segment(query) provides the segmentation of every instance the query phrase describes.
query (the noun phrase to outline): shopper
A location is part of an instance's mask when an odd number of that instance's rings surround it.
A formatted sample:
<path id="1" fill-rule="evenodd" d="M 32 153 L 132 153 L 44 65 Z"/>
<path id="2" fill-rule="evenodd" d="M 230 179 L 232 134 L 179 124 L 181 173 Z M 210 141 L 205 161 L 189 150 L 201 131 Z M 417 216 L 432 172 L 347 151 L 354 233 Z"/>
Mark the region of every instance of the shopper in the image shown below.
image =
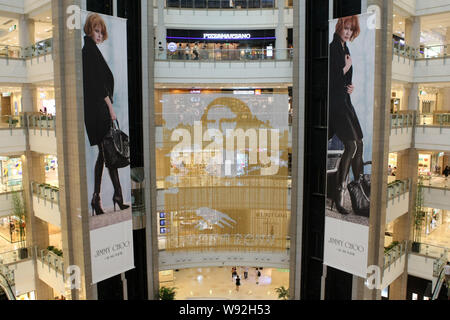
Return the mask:
<path id="1" fill-rule="evenodd" d="M 198 43 L 195 43 L 193 50 L 194 60 L 199 60 L 199 52 Z"/>
<path id="2" fill-rule="evenodd" d="M 448 166 L 446 166 L 443 172 L 444 175 L 446 179 L 447 180 L 450 173 L 450 167 Z"/>
<path id="3" fill-rule="evenodd" d="M 237 276 L 237 269 L 238 268 L 234 267 L 232 269 L 232 281 L 236 281 L 235 280 Z"/>
<path id="4" fill-rule="evenodd" d="M 247 280 L 248 278 L 248 267 L 245 267 L 244 272 L 244 279 Z"/>
<path id="5" fill-rule="evenodd" d="M 392 174 L 392 169 L 391 165 L 389 165 L 388 170 L 388 176 L 391 176 Z"/>
<path id="6" fill-rule="evenodd" d="M 256 284 L 259 285 L 259 280 L 261 276 L 261 273 L 259 269 L 257 269 L 256 278 Z"/>
<path id="7" fill-rule="evenodd" d="M 239 275 L 237 275 L 236 280 L 236 290 L 238 293 L 239 289 L 239 288 L 241 284 L 241 280 Z"/>
<path id="8" fill-rule="evenodd" d="M 189 44 L 186 44 L 185 51 L 185 60 L 190 60 L 191 56 L 191 49 Z"/>

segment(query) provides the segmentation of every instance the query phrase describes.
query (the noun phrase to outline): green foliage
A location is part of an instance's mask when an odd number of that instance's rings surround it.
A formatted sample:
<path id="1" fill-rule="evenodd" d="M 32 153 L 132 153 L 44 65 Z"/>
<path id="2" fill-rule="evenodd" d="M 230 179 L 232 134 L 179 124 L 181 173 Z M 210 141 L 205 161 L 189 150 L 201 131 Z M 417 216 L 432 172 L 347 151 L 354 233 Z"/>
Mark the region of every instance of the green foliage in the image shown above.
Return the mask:
<path id="1" fill-rule="evenodd" d="M 61 257 L 63 257 L 63 251 L 53 246 L 48 246 L 47 249 L 48 251 L 52 252 L 58 256 Z"/>
<path id="2" fill-rule="evenodd" d="M 390 250 L 399 244 L 399 242 L 398 241 L 394 241 L 387 247 L 385 247 L 384 252 L 385 253 L 389 252 Z"/>
<path id="3" fill-rule="evenodd" d="M 169 288 L 165 287 L 161 287 L 159 291 L 159 299 L 162 300 L 175 300 L 176 292 L 175 290 L 178 288 L 173 287 Z"/>
<path id="4" fill-rule="evenodd" d="M 283 286 L 280 287 L 275 289 L 276 293 L 278 294 L 278 298 L 281 300 L 288 300 L 290 296 L 289 293 L 289 289 L 287 289 Z"/>

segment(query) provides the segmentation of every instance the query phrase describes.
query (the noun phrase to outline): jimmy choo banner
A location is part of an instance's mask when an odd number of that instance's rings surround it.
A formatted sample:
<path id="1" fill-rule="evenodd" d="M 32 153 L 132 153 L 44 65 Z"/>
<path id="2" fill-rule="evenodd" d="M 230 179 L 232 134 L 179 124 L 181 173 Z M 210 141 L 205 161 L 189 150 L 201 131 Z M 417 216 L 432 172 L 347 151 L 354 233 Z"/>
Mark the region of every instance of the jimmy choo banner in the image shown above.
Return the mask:
<path id="1" fill-rule="evenodd" d="M 86 158 L 87 188 L 89 196 L 90 215 L 89 220 L 91 251 L 91 259 L 93 284 L 134 268 L 131 201 L 131 186 L 128 138 L 128 99 L 127 40 L 126 20 L 82 11 L 82 46 L 83 68 L 84 108 L 86 135 Z"/>
<path id="2" fill-rule="evenodd" d="M 373 115 L 375 59 L 375 26 L 373 16 L 367 14 L 336 19 L 330 22 L 329 79 L 329 112 L 327 178 L 327 193 L 324 250 L 324 264 L 358 276 L 366 278 L 368 253 L 369 224 L 370 210 L 372 142 L 373 132 Z"/>

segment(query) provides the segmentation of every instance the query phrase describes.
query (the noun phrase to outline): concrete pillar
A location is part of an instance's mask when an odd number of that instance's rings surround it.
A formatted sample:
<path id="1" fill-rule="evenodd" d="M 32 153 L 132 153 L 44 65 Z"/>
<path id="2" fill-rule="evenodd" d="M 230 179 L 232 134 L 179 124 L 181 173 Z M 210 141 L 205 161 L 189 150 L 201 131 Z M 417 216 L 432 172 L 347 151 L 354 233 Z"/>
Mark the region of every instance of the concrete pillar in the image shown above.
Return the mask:
<path id="1" fill-rule="evenodd" d="M 407 283 L 408 277 L 407 270 L 405 267 L 405 272 L 393 282 L 391 283 L 389 293 L 389 300 L 406 300 L 407 290 Z M 408 213 L 395 220 L 394 224 L 393 233 L 393 241 L 404 242 L 402 241 L 408 240 L 410 235 L 409 233 L 410 217 Z M 406 254 L 405 257 L 406 260 Z"/>
<path id="2" fill-rule="evenodd" d="M 384 249 L 387 195 L 387 186 L 386 163 L 388 163 L 389 145 L 389 131 L 392 71 L 392 36 L 393 2 L 381 0 L 367 0 L 367 7 L 376 6 L 379 8 L 380 15 L 379 19 L 381 23 L 376 32 L 375 73 L 375 90 L 373 140 L 373 154 L 371 200 L 371 214 L 369 222 L 369 229 L 368 266 L 376 266 L 383 271 L 384 259 Z M 377 289 L 370 290 L 365 284 L 365 279 L 354 276 L 353 281 L 352 299 L 357 300 L 381 300 L 381 290 Z"/>
<path id="3" fill-rule="evenodd" d="M 97 286 L 92 284 L 90 241 L 88 202 L 86 174 L 85 157 L 84 115 L 82 111 L 83 101 L 82 72 L 81 40 L 82 36 L 82 30 L 69 30 L 66 26 L 66 8 L 72 5 L 81 6 L 81 0 L 52 0 L 52 10 L 54 30 L 54 46 L 53 50 L 54 62 L 54 78 L 56 109 L 57 155 L 58 159 L 58 172 L 60 195 L 61 229 L 64 255 L 64 266 L 75 266 L 79 267 L 81 281 L 79 289 L 67 289 L 68 299 L 77 300 L 97 300 Z"/>
<path id="4" fill-rule="evenodd" d="M 30 84 L 24 84 L 22 87 L 22 98 L 21 105 L 22 112 L 38 112 L 37 107 L 37 89 L 34 85 Z"/>
<path id="5" fill-rule="evenodd" d="M 35 43 L 35 24 L 34 20 L 30 19 L 29 19 L 27 15 L 21 15 L 19 18 L 19 46 L 23 48 L 29 47 Z"/>
<path id="6" fill-rule="evenodd" d="M 405 36 L 404 36 L 406 44 L 409 44 L 413 42 L 412 40 L 413 36 L 413 27 L 414 21 L 410 18 L 406 18 L 405 21 Z"/>
<path id="7" fill-rule="evenodd" d="M 409 110 L 409 100 L 411 92 L 411 84 L 406 84 L 408 85 L 404 85 L 403 90 L 403 98 L 402 98 L 400 110 L 403 111 Z"/>
<path id="8" fill-rule="evenodd" d="M 303 131 L 305 131 L 305 72 L 306 62 L 305 58 L 306 48 L 306 1 L 294 1 L 293 6 L 293 15 L 294 19 L 293 30 L 293 44 L 295 48 L 293 60 L 293 122 L 292 145 L 293 154 L 292 157 L 292 174 L 293 180 L 291 196 L 291 225 L 290 236 L 291 240 L 290 245 L 290 296 L 292 300 L 301 300 L 302 249 L 302 242 L 304 194 L 304 157 L 305 144 Z M 321 288 L 324 293 L 324 281 Z M 325 265 L 323 270 L 327 271 Z"/>
<path id="9" fill-rule="evenodd" d="M 410 31 L 410 36 L 408 36 L 409 40 L 409 44 L 408 41 L 406 43 L 410 46 L 417 49 L 420 45 L 421 29 L 421 18 L 419 17 L 415 17 L 412 19 L 412 23 Z"/>
<path id="10" fill-rule="evenodd" d="M 158 299 L 157 297 L 159 290 L 159 257 L 157 227 L 158 228 L 156 200 L 156 166 L 149 165 L 156 162 L 156 154 L 155 143 L 156 139 L 155 132 L 154 101 L 155 97 L 154 74 L 155 55 L 154 36 L 154 11 L 152 3 L 145 0 L 141 0 L 142 20 L 142 42 L 143 52 L 142 56 L 143 84 L 143 101 L 147 101 L 148 106 L 143 108 L 144 163 L 146 164 L 144 168 L 145 176 L 145 206 L 147 215 L 145 220 L 147 241 L 146 243 L 147 257 L 147 276 L 148 298 L 150 300 Z"/>
<path id="11" fill-rule="evenodd" d="M 442 88 L 438 97 L 439 108 L 437 109 L 440 110 L 450 111 L 450 88 Z"/>
<path id="12" fill-rule="evenodd" d="M 279 0 L 278 3 L 278 23 L 276 29 L 276 41 L 275 45 L 276 51 L 276 59 L 279 60 L 286 60 L 287 58 L 287 29 L 285 25 L 284 18 L 285 14 L 284 1 Z"/>
<path id="13" fill-rule="evenodd" d="M 418 112 L 419 112 L 419 84 L 415 83 L 414 83 L 409 91 L 409 96 L 408 100 L 409 106 L 408 110 L 414 110 Z"/>
<path id="14" fill-rule="evenodd" d="M 157 54 L 158 59 L 165 60 L 167 57 L 167 30 L 165 24 L 164 14 L 165 8 L 165 0 L 158 0 L 158 20 L 155 33 L 156 39 L 155 47 L 157 51 L 158 55 Z"/>

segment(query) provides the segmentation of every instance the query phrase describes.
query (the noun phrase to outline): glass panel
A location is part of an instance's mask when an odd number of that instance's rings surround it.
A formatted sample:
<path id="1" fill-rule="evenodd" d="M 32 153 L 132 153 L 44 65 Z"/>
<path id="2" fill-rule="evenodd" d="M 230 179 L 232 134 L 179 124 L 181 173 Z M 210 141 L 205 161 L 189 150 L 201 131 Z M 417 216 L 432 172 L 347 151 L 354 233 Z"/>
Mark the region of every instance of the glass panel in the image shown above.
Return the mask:
<path id="1" fill-rule="evenodd" d="M 167 7 L 172 8 L 179 8 L 180 6 L 180 0 L 167 0 Z"/>
<path id="2" fill-rule="evenodd" d="M 265 93 L 260 90 L 209 89 L 205 90 L 157 90 L 155 95 L 156 135 L 160 140 L 156 142 L 156 163 L 158 194 L 160 248 L 169 251 L 248 251 L 285 252 L 289 247 L 290 198 L 289 155 L 291 149 L 289 123 L 289 95 L 287 89 L 278 93 Z"/>
<path id="3" fill-rule="evenodd" d="M 222 1 L 218 0 L 208 0 L 208 8 L 220 8 L 221 3 L 220 2 Z"/>

